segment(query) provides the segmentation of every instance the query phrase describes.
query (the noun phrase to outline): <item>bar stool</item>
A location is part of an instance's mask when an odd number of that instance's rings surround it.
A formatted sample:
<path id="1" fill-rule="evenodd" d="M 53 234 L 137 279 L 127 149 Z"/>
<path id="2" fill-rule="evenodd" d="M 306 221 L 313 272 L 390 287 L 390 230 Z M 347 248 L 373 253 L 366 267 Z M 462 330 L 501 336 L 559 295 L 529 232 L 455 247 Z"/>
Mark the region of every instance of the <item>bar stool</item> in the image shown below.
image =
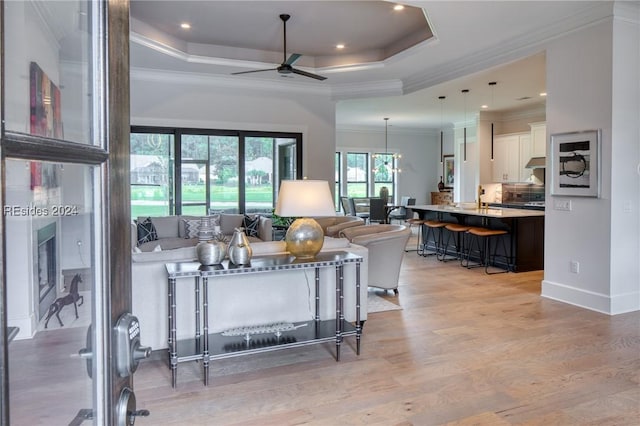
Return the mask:
<path id="1" fill-rule="evenodd" d="M 509 232 L 505 230 L 490 229 L 477 227 L 471 227 L 467 232 L 469 236 L 469 240 L 466 255 L 467 265 L 462 265 L 468 268 L 480 266 L 484 266 L 486 274 L 492 274 L 505 273 L 512 270 L 511 253 L 507 249 L 503 235 L 507 235 Z M 507 263 L 507 269 L 497 272 L 488 272 L 489 266 L 493 266 L 496 257 L 503 257 Z M 497 255 L 498 240 L 494 244 L 493 256 L 490 255 L 491 239 L 497 239 L 502 242 L 502 247 L 505 255 Z M 469 261 L 472 251 L 479 253 L 480 263 L 470 266 Z M 475 244 L 478 250 L 473 250 Z"/>
<path id="2" fill-rule="evenodd" d="M 410 228 L 415 225 L 419 225 L 418 233 L 416 249 L 416 251 L 418 255 L 422 255 L 424 248 L 421 250 L 420 245 L 421 247 L 421 239 L 425 222 L 426 221 L 421 219 L 415 218 L 409 218 L 405 220 L 405 223 L 409 225 Z M 405 252 L 412 251 L 414 250 L 406 250 L 405 248 Z"/>
<path id="3" fill-rule="evenodd" d="M 471 228 L 470 226 L 454 223 L 447 223 L 444 228 L 448 231 L 446 240 L 442 247 L 442 255 L 438 259 L 442 261 L 459 260 L 461 261 L 464 254 L 464 237 L 467 231 Z M 453 246 L 455 249 L 455 255 L 449 255 L 453 257 L 448 259 L 445 257 L 447 257 L 449 250 L 451 238 L 453 238 Z"/>
<path id="4" fill-rule="evenodd" d="M 423 241 L 423 247 L 422 256 L 428 256 L 435 255 L 438 257 L 441 249 L 442 243 L 442 239 L 443 229 L 447 224 L 446 222 L 442 222 L 435 220 L 427 220 L 423 222 L 427 229 L 427 231 Z M 434 253 L 426 253 L 430 250 L 429 245 L 429 236 L 431 235 L 433 239 L 433 247 Z M 437 229 L 438 233 L 437 238 L 435 233 Z"/>

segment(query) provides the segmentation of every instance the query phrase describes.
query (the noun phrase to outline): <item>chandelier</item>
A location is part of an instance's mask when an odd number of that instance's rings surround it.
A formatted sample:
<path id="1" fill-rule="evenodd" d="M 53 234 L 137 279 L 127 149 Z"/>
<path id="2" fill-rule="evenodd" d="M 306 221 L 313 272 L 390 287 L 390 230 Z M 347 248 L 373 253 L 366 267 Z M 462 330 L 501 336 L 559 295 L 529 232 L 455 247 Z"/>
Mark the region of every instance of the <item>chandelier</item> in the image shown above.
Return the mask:
<path id="1" fill-rule="evenodd" d="M 372 154 L 372 158 L 374 159 L 374 166 L 376 162 L 378 163 L 377 167 L 373 167 L 373 172 L 378 172 L 382 173 L 386 170 L 387 172 L 394 173 L 400 173 L 401 169 L 397 167 L 397 160 L 401 158 L 401 155 L 396 153 L 388 153 L 388 122 L 389 118 L 385 116 L 385 150 L 384 154 Z M 382 161 L 376 161 L 377 158 L 381 158 Z"/>

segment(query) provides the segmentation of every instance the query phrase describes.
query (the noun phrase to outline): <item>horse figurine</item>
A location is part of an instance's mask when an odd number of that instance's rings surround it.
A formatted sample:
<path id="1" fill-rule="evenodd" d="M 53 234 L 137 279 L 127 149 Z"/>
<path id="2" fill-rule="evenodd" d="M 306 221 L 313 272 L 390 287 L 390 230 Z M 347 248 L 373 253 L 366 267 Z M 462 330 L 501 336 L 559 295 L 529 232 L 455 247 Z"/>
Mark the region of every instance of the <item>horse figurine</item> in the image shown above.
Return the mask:
<path id="1" fill-rule="evenodd" d="M 76 274 L 71 281 L 69 293 L 65 296 L 56 299 L 51 305 L 47 314 L 44 327 L 46 330 L 49 321 L 54 314 L 62 328 L 64 325 L 61 320 L 59 315 L 63 307 L 67 305 L 74 304 L 76 320 L 79 318 L 77 307 L 83 304 L 83 296 L 79 295 L 78 288 L 78 284 L 82 282 L 81 274 Z"/>

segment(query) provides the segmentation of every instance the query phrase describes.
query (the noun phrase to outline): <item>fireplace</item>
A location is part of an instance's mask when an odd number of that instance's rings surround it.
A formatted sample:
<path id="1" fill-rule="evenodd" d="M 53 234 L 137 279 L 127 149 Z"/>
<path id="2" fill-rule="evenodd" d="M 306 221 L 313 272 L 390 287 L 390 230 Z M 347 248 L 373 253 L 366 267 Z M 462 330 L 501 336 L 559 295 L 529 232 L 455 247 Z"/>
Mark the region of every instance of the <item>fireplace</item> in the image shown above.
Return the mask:
<path id="1" fill-rule="evenodd" d="M 37 231 L 37 258 L 36 293 L 38 296 L 38 304 L 39 318 L 43 318 L 46 314 L 50 305 L 56 300 L 57 272 L 56 245 L 56 223 L 51 223 Z"/>

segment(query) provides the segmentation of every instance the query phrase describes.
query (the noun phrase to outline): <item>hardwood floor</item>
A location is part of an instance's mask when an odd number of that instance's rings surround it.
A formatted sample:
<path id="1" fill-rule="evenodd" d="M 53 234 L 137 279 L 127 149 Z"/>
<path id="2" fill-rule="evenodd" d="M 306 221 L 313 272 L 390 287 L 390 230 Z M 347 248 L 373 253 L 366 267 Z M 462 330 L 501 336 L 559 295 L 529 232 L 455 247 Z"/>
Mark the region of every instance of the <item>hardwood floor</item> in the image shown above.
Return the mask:
<path id="1" fill-rule="evenodd" d="M 202 386 L 200 363 L 180 363 L 177 390 L 170 387 L 170 372 L 164 359 L 143 361 L 134 378 L 138 407 L 151 410 L 151 417 L 137 420 L 140 425 L 561 425 L 639 425 L 640 419 L 640 312 L 612 317 L 539 297 L 542 271 L 488 276 L 480 269 L 466 270 L 454 262 L 443 264 L 432 257 L 424 258 L 408 252 L 403 263 L 398 296 L 384 295 L 387 299 L 402 306 L 402 310 L 370 314 L 364 330 L 362 355 L 354 355 L 354 338 L 346 338 L 340 363 L 334 360 L 334 345 L 319 345 L 216 361 L 211 364 L 210 386 Z"/>

